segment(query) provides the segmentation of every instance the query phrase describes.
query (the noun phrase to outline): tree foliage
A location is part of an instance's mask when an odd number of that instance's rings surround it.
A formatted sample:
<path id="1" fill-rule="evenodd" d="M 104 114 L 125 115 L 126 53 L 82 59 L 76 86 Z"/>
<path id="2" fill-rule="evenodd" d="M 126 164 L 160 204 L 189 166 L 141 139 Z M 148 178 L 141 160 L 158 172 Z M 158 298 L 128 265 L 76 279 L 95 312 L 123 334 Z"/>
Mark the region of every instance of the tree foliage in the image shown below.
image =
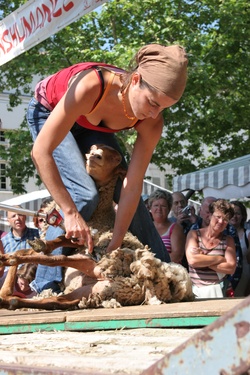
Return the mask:
<path id="1" fill-rule="evenodd" d="M 177 174 L 182 174 L 245 155 L 249 153 L 250 111 L 247 79 L 250 62 L 250 4 L 248 0 L 132 0 L 112 0 L 104 4 L 100 12 L 93 11 L 18 57 L 1 67 L 0 91 L 15 90 L 10 97 L 10 107 L 14 107 L 20 102 L 20 92 L 31 93 L 30 85 L 34 75 L 46 76 L 62 68 L 81 61 L 103 61 L 128 69 L 130 60 L 139 47 L 151 42 L 165 44 L 179 43 L 185 47 L 189 56 L 189 77 L 186 90 L 180 102 L 164 112 L 165 123 L 163 135 L 151 160 L 161 168 L 166 164 L 170 164 Z M 2 19 L 26 1 L 5 1 L 1 1 Z M 132 131 L 120 133 L 119 137 L 130 154 L 135 136 Z M 26 148 L 27 155 L 23 152 L 23 171 L 29 175 L 34 168 L 29 156 L 29 141 Z M 18 156 L 10 148 L 5 155 L 10 163 Z M 19 131 L 12 134 L 21 144 L 24 130 L 22 126 Z M 15 180 L 9 168 L 13 191 L 15 187 Z"/>
<path id="2" fill-rule="evenodd" d="M 6 131 L 5 135 L 8 140 L 8 149 L 4 145 L 0 145 L 0 150 L 1 158 L 8 161 L 5 172 L 7 177 L 11 177 L 11 183 L 12 189 L 14 193 L 19 194 L 26 193 L 25 184 L 27 184 L 30 178 L 36 176 L 37 185 L 41 184 L 41 181 L 39 177 L 35 172 L 33 162 L 32 164 L 30 156 L 30 152 L 32 145 L 32 140 L 25 121 L 20 124 L 20 129 Z"/>

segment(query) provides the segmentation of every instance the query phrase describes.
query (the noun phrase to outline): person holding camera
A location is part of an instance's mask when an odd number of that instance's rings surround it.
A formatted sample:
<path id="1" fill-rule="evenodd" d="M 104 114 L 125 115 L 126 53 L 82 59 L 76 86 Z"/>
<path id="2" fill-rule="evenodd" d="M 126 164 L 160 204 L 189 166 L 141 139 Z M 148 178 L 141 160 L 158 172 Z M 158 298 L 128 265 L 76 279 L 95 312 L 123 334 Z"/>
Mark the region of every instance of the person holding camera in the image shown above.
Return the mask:
<path id="1" fill-rule="evenodd" d="M 191 225 L 197 221 L 197 216 L 195 213 L 195 208 L 192 206 L 188 206 L 188 201 L 183 193 L 179 192 L 173 192 L 172 195 L 173 202 L 172 207 L 172 216 L 170 217 L 170 221 L 172 222 L 176 222 L 182 226 L 185 236 L 189 232 Z"/>

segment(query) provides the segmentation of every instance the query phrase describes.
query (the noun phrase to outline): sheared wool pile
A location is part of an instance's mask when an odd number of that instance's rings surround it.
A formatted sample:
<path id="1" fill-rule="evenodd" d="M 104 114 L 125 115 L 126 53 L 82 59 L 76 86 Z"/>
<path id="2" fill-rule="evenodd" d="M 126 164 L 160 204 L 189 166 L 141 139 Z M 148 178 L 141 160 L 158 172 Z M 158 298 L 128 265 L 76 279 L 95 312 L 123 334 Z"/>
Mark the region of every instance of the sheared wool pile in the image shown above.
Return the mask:
<path id="1" fill-rule="evenodd" d="M 132 250 L 128 248 L 118 249 L 109 254 L 104 255 L 98 264 L 102 269 L 102 274 L 109 279 L 109 284 L 105 283 L 102 291 L 97 295 L 90 295 L 88 299 L 83 298 L 79 305 L 79 308 L 110 307 L 114 307 L 145 304 L 150 305 L 194 300 L 191 281 L 187 271 L 183 266 L 173 263 L 165 263 L 156 258 L 152 252 L 146 247 L 142 249 Z"/>

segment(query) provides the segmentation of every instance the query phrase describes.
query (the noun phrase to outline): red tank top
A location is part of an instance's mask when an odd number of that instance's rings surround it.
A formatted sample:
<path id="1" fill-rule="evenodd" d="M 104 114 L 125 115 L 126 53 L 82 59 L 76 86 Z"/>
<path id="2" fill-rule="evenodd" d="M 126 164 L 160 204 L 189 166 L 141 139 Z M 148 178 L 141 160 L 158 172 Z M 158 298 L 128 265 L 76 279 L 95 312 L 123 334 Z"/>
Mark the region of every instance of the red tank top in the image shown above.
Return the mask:
<path id="1" fill-rule="evenodd" d="M 46 103 L 48 103 L 48 109 L 53 110 L 62 97 L 68 89 L 68 84 L 70 79 L 77 74 L 83 71 L 100 66 L 122 71 L 115 66 L 103 63 L 87 62 L 82 62 L 84 63 L 79 63 L 61 70 L 49 77 L 40 82 L 36 85 L 35 92 L 37 100 L 46 107 Z M 79 125 L 85 128 L 97 131 L 112 133 L 118 132 L 125 129 L 120 129 L 118 130 L 105 127 L 100 124 L 96 126 L 90 123 L 85 116 L 81 115 L 76 121 Z M 100 94 L 91 111 L 93 111 L 94 108 L 100 100 L 103 94 L 101 78 L 99 76 L 100 82 Z M 136 125 L 139 123 L 137 121 Z"/>

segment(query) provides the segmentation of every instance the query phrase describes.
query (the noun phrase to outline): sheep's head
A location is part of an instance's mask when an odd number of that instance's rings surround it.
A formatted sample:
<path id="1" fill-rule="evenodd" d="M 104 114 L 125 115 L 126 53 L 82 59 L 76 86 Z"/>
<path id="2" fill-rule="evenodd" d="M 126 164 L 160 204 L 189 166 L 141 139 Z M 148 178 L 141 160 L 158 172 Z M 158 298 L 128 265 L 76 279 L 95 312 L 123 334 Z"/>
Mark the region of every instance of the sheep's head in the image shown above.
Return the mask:
<path id="1" fill-rule="evenodd" d="M 92 146 L 89 153 L 85 155 L 86 157 L 86 169 L 88 173 L 95 181 L 98 186 L 104 185 L 110 181 L 114 176 L 124 176 L 126 172 L 123 167 L 121 167 L 122 156 L 118 151 L 109 146 L 102 144 L 97 144 Z"/>

